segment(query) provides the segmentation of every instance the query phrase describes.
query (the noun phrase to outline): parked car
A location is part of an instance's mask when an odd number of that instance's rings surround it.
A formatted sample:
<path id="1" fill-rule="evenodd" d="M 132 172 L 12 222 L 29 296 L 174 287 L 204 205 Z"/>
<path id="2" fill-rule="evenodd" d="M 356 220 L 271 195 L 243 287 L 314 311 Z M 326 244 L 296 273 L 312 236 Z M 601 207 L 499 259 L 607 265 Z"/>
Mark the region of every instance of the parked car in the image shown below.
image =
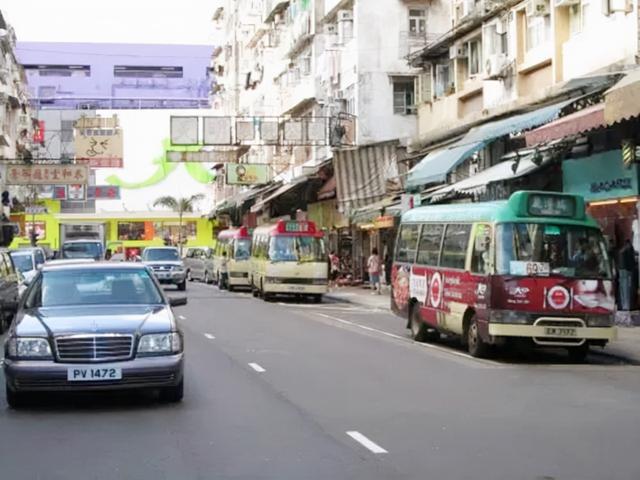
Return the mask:
<path id="1" fill-rule="evenodd" d="M 186 270 L 177 248 L 173 247 L 148 247 L 143 251 L 142 258 L 142 263 L 151 268 L 156 277 L 160 283 L 167 284 L 174 284 L 182 291 L 186 290 Z"/>
<path id="2" fill-rule="evenodd" d="M 21 280 L 12 260 L 8 249 L 0 249 L 0 333 L 2 333 L 9 327 L 18 307 Z"/>
<path id="3" fill-rule="evenodd" d="M 46 262 L 46 256 L 44 250 L 38 247 L 34 247 L 32 248 L 19 248 L 21 249 L 11 251 L 10 254 L 16 269 L 22 274 L 26 283 L 29 283 L 35 276 L 39 267 Z"/>
<path id="4" fill-rule="evenodd" d="M 149 269 L 139 263 L 100 263 L 46 265 L 38 273 L 21 301 L 15 321 L 4 344 L 4 367 L 7 403 L 14 408 L 20 407 L 27 396 L 54 391 L 118 390 L 125 389 L 158 389 L 166 401 L 177 402 L 183 398 L 183 337 L 170 306 L 186 304 L 186 297 L 168 299 Z"/>
<path id="5" fill-rule="evenodd" d="M 191 281 L 196 280 L 202 281 L 208 284 L 213 281 L 214 263 L 214 253 L 212 248 L 208 247 L 190 247 L 187 248 L 183 259 L 187 273 L 187 279 Z"/>

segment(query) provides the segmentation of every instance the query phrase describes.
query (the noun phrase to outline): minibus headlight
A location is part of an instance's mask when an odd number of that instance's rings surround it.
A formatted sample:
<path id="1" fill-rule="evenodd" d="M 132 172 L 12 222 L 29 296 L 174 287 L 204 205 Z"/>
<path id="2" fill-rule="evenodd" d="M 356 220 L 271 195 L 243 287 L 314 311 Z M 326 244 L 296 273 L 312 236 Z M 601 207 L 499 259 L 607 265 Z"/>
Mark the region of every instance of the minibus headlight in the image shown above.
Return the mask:
<path id="1" fill-rule="evenodd" d="M 523 312 L 514 311 L 506 310 L 492 310 L 490 314 L 490 323 L 513 324 L 520 324 L 524 325 L 533 323 L 530 320 L 529 315 Z"/>
<path id="2" fill-rule="evenodd" d="M 592 314 L 588 315 L 587 314 L 585 319 L 588 327 L 609 327 L 613 325 L 613 316 L 608 314 Z"/>

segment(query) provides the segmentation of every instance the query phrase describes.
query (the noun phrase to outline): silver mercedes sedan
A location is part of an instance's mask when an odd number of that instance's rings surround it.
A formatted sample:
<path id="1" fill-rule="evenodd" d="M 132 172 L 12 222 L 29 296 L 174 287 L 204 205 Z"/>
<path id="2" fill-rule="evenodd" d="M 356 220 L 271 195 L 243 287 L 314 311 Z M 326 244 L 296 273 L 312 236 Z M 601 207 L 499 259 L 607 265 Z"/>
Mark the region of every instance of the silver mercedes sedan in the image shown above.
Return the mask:
<path id="1" fill-rule="evenodd" d="M 85 263 L 79 264 L 45 265 L 31 282 L 21 301 L 15 321 L 4 344 L 4 367 L 7 403 L 14 408 L 20 407 L 26 397 L 50 391 L 77 391 L 135 389 L 158 389 L 163 399 L 177 403 L 183 399 L 184 383 L 183 373 L 184 355 L 183 336 L 170 307 L 186 303 L 186 296 L 168 299 L 152 273 L 145 265 L 130 263 Z"/>

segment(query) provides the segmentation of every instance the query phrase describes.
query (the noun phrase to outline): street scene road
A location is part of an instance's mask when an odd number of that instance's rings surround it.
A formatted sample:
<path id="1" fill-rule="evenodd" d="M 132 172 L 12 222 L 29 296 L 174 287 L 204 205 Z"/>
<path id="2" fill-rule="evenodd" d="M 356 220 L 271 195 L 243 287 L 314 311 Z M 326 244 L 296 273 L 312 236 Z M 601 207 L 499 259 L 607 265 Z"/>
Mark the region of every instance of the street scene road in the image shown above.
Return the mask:
<path id="1" fill-rule="evenodd" d="M 535 361 L 518 363 L 474 359 L 452 346 L 429 347 L 409 340 L 398 319 L 386 311 L 344 303 L 305 304 L 286 301 L 268 304 L 245 293 L 220 292 L 216 287 L 195 283 L 189 285 L 189 305 L 175 308 L 184 333 L 187 350 L 185 398 L 181 404 L 167 405 L 145 395 L 64 395 L 34 402 L 24 410 L 11 411 L 0 401 L 0 424 L 8 442 L 0 455 L 4 478 L 18 479 L 121 478 L 216 478 L 403 479 L 408 478 L 505 479 L 635 479 L 640 475 L 640 463 L 635 454 L 640 437 L 638 365 L 594 360 L 578 365 L 544 355 Z"/>

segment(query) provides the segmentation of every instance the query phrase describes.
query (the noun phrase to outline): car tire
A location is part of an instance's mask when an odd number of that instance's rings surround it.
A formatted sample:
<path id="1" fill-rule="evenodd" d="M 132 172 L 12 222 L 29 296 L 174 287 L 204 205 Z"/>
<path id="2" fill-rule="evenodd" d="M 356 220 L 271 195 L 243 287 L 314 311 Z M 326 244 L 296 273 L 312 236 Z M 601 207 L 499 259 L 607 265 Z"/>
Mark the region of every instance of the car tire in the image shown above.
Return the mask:
<path id="1" fill-rule="evenodd" d="M 207 283 L 207 285 L 211 283 L 211 279 L 210 279 L 208 271 L 205 271 L 204 276 L 204 280 L 203 280 L 206 285 Z"/>
<path id="2" fill-rule="evenodd" d="M 567 349 L 570 361 L 574 363 L 584 363 L 589 353 L 589 345 L 585 342 L 583 345 L 575 347 L 571 347 Z"/>
<path id="3" fill-rule="evenodd" d="M 193 282 L 194 280 L 194 278 L 192 276 L 191 270 L 188 270 L 187 273 L 187 279 L 189 282 Z"/>
<path id="4" fill-rule="evenodd" d="M 230 292 L 234 292 L 235 288 L 235 287 L 230 284 L 227 286 L 227 290 Z"/>
<path id="5" fill-rule="evenodd" d="M 466 336 L 468 352 L 475 358 L 486 358 L 489 354 L 490 346 L 481 338 L 477 318 L 474 314 L 470 321 L 466 332 Z"/>
<path id="6" fill-rule="evenodd" d="M 11 389 L 8 384 L 5 385 L 6 391 L 6 401 L 10 408 L 14 409 L 18 409 L 24 406 L 25 400 L 25 394 L 17 392 Z"/>
<path id="7" fill-rule="evenodd" d="M 182 401 L 184 396 L 184 379 L 182 379 L 179 384 L 173 387 L 166 387 L 161 390 L 160 395 L 161 399 L 166 402 L 173 403 L 177 403 Z"/>
<path id="8" fill-rule="evenodd" d="M 181 291 L 186 291 L 186 285 L 187 287 L 186 281 L 185 279 L 182 283 L 178 284 L 177 285 L 178 290 Z"/>

